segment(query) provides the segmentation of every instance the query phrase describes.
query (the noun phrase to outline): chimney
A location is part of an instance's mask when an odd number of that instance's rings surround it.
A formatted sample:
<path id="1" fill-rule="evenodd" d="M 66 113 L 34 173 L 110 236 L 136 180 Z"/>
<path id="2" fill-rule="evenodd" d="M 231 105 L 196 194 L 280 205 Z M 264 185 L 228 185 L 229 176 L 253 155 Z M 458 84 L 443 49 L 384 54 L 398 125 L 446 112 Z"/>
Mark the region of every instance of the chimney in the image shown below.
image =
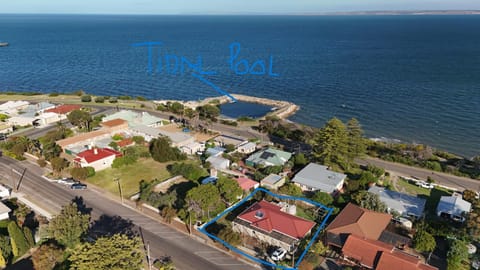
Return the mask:
<path id="1" fill-rule="evenodd" d="M 98 153 L 98 149 L 96 147 L 92 150 L 94 151 L 94 155 L 97 155 Z"/>

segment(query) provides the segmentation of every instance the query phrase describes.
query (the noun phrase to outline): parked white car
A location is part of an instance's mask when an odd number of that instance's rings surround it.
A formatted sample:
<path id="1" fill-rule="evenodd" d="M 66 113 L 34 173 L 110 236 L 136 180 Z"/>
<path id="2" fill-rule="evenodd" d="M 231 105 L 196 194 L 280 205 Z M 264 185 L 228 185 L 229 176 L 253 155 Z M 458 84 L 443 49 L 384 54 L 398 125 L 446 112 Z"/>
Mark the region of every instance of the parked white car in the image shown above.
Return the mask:
<path id="1" fill-rule="evenodd" d="M 423 188 L 432 189 L 434 188 L 434 185 L 430 183 L 428 183 L 424 181 L 418 181 L 417 180 L 416 185 L 421 187 Z"/>
<path id="2" fill-rule="evenodd" d="M 57 183 L 70 186 L 78 182 L 71 178 L 63 178 L 58 180 L 57 179 Z"/>
<path id="3" fill-rule="evenodd" d="M 278 261 L 282 260 L 285 256 L 287 252 L 286 250 L 280 247 L 276 249 L 275 249 L 271 256 L 271 259 L 274 261 Z"/>

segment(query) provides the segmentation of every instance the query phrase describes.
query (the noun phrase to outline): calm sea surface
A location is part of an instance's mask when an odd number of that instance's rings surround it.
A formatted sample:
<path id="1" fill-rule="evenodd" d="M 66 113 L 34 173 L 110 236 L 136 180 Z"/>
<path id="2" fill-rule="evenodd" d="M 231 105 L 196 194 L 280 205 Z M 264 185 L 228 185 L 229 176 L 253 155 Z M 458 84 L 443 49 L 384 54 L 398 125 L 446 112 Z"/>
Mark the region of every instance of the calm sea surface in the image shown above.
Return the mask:
<path id="1" fill-rule="evenodd" d="M 384 137 L 411 142 L 425 143 L 470 157 L 480 153 L 480 16 L 337 16 L 313 17 L 249 16 L 82 16 L 50 15 L 0 15 L 0 40 L 10 42 L 9 47 L 0 48 L 0 90 L 64 92 L 80 89 L 99 95 L 139 95 L 155 99 L 198 99 L 219 94 L 212 87 L 192 76 L 187 66 L 183 74 L 174 69 L 175 56 L 167 59 L 166 54 L 175 55 L 181 64 L 181 56 L 196 64 L 198 55 L 202 57 L 202 71 L 215 71 L 215 75 L 203 75 L 212 83 L 229 92 L 291 101 L 301 106 L 301 110 L 290 120 L 321 127 L 327 119 L 336 116 L 345 119 L 357 117 L 370 137 Z M 236 61 L 247 60 L 250 65 L 257 60 L 264 60 L 266 75 L 236 74 L 230 68 L 229 59 L 231 42 L 240 42 L 241 50 Z M 154 76 L 147 73 L 147 47 L 132 47 L 130 44 L 148 41 L 162 41 L 161 49 L 152 50 Z M 268 70 L 280 76 L 268 76 Z"/>

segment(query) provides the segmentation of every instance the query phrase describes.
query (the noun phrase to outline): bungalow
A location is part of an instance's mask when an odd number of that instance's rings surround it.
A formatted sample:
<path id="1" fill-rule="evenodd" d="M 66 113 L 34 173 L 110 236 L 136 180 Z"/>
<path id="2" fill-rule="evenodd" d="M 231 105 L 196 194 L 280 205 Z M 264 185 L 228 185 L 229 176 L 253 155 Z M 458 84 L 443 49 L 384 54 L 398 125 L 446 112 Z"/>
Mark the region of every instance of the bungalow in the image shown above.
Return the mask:
<path id="1" fill-rule="evenodd" d="M 206 144 L 197 142 L 194 142 L 190 143 L 180 147 L 180 150 L 184 153 L 188 154 L 189 155 L 193 155 L 198 152 L 201 152 L 205 150 L 205 145 Z"/>
<path id="2" fill-rule="evenodd" d="M 368 192 L 379 195 L 380 200 L 388 206 L 388 210 L 391 214 L 394 211 L 405 217 L 410 217 L 419 218 L 423 216 L 426 200 L 418 197 L 390 190 L 381 187 L 373 186 L 368 190 Z"/>
<path id="3" fill-rule="evenodd" d="M 269 166 L 282 166 L 291 158 L 292 154 L 288 152 L 283 151 L 272 148 L 267 148 L 269 149 L 262 150 L 253 154 L 246 159 L 246 165 L 251 167 L 262 166 L 266 167 Z"/>
<path id="4" fill-rule="evenodd" d="M 277 189 L 285 184 L 285 177 L 275 174 L 271 174 L 261 180 L 261 186 L 263 186 L 270 189 Z"/>
<path id="5" fill-rule="evenodd" d="M 101 126 L 105 129 L 109 130 L 111 133 L 115 132 L 119 132 L 127 130 L 129 127 L 128 128 L 128 123 L 126 120 L 120 119 L 112 119 L 114 120 L 105 121 L 101 123 Z"/>
<path id="6" fill-rule="evenodd" d="M 95 171 L 99 171 L 110 167 L 116 157 L 121 157 L 122 155 L 121 153 L 112 149 L 106 148 L 95 148 L 86 150 L 78 154 L 74 159 L 74 164 L 78 167 L 94 167 Z"/>
<path id="7" fill-rule="evenodd" d="M 11 115 L 17 114 L 18 112 L 19 111 L 25 109 L 29 104 L 29 102 L 25 101 L 8 101 L 0 105 L 0 112 L 3 113 Z"/>
<path id="8" fill-rule="evenodd" d="M 103 121 L 107 121 L 115 119 L 122 119 L 127 121 L 129 126 L 134 127 L 140 125 L 151 127 L 158 127 L 163 126 L 163 119 L 157 117 L 150 114 L 146 112 L 137 112 L 129 110 L 123 110 L 107 116 L 103 118 Z"/>
<path id="9" fill-rule="evenodd" d="M 310 163 L 304 168 L 296 174 L 292 181 L 297 185 L 304 191 L 322 191 L 331 194 L 336 192 L 342 189 L 346 175 L 344 174 L 331 171 L 325 166 L 313 163 Z"/>
<path id="10" fill-rule="evenodd" d="M 155 138 L 162 136 L 168 137 L 170 140 L 173 147 L 177 147 L 181 148 L 183 146 L 190 144 L 194 142 L 194 138 L 187 134 L 180 132 L 171 132 L 144 125 L 138 125 L 130 127 L 130 131 L 135 135 L 144 137 L 146 141 L 150 141 Z"/>
<path id="11" fill-rule="evenodd" d="M 211 164 L 211 167 L 220 170 L 225 170 L 229 168 L 230 164 L 230 160 L 224 158 L 219 156 L 210 156 L 205 160 Z"/>
<path id="12" fill-rule="evenodd" d="M 232 229 L 237 232 L 257 239 L 273 246 L 281 247 L 290 252 L 294 250 L 301 240 L 308 235 L 316 224 L 316 223 L 282 211 L 282 207 L 277 205 L 263 200 L 252 205 L 235 218 L 232 224 Z"/>
<path id="13" fill-rule="evenodd" d="M 257 182 L 251 179 L 243 177 L 238 177 L 240 178 L 236 178 L 236 180 L 239 185 L 244 191 L 248 192 L 252 189 L 255 189 L 259 187 L 259 182 Z"/>
<path id="14" fill-rule="evenodd" d="M 469 213 L 471 209 L 471 203 L 464 200 L 463 199 L 461 194 L 455 194 L 452 196 L 443 196 L 441 197 L 437 207 L 437 215 L 441 217 L 445 217 L 450 218 L 453 220 L 463 222 L 465 219 L 465 215 Z"/>
<path id="15" fill-rule="evenodd" d="M 390 222 L 393 217 L 389 214 L 376 212 L 362 208 L 350 202 L 337 216 L 329 225 L 326 229 L 326 245 L 334 247 L 343 247 L 346 240 L 349 235 L 353 234 L 363 238 L 378 240 Z"/>
<path id="16" fill-rule="evenodd" d="M 221 156 L 226 150 L 226 149 L 222 147 L 217 146 L 215 147 L 206 149 L 206 155 L 209 156 Z"/>
<path id="17" fill-rule="evenodd" d="M 235 146 L 235 149 L 242 144 L 248 142 L 245 138 L 231 136 L 222 134 L 214 138 L 214 141 L 217 146 L 219 146 L 223 147 L 230 144 Z"/>
<path id="18" fill-rule="evenodd" d="M 434 270 L 438 268 L 423 263 L 417 256 L 411 255 L 397 249 L 393 246 L 379 241 L 364 238 L 354 235 L 349 235 L 341 252 L 344 260 L 357 264 L 361 268 L 381 270 L 401 269 L 404 270 Z"/>
<path id="19" fill-rule="evenodd" d="M 253 153 L 256 149 L 256 144 L 252 142 L 247 142 L 242 144 L 237 147 L 237 152 L 247 154 Z"/>

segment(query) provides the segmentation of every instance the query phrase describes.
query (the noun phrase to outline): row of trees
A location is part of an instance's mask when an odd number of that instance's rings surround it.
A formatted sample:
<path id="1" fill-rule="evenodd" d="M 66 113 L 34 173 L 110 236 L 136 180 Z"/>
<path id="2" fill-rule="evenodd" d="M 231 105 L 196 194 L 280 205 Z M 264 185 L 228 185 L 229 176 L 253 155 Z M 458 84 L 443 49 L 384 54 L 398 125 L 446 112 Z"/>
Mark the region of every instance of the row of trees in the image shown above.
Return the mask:
<path id="1" fill-rule="evenodd" d="M 86 241 L 88 232 L 90 227 L 90 215 L 79 209 L 76 203 L 73 202 L 63 207 L 59 215 L 55 216 L 50 222 L 47 228 L 47 237 L 31 257 L 35 268 L 44 270 L 53 269 L 75 269 L 79 270 L 100 269 L 141 269 L 142 265 L 143 255 L 140 238 L 131 235 L 112 233 L 112 235 L 101 235 L 90 241 Z"/>

